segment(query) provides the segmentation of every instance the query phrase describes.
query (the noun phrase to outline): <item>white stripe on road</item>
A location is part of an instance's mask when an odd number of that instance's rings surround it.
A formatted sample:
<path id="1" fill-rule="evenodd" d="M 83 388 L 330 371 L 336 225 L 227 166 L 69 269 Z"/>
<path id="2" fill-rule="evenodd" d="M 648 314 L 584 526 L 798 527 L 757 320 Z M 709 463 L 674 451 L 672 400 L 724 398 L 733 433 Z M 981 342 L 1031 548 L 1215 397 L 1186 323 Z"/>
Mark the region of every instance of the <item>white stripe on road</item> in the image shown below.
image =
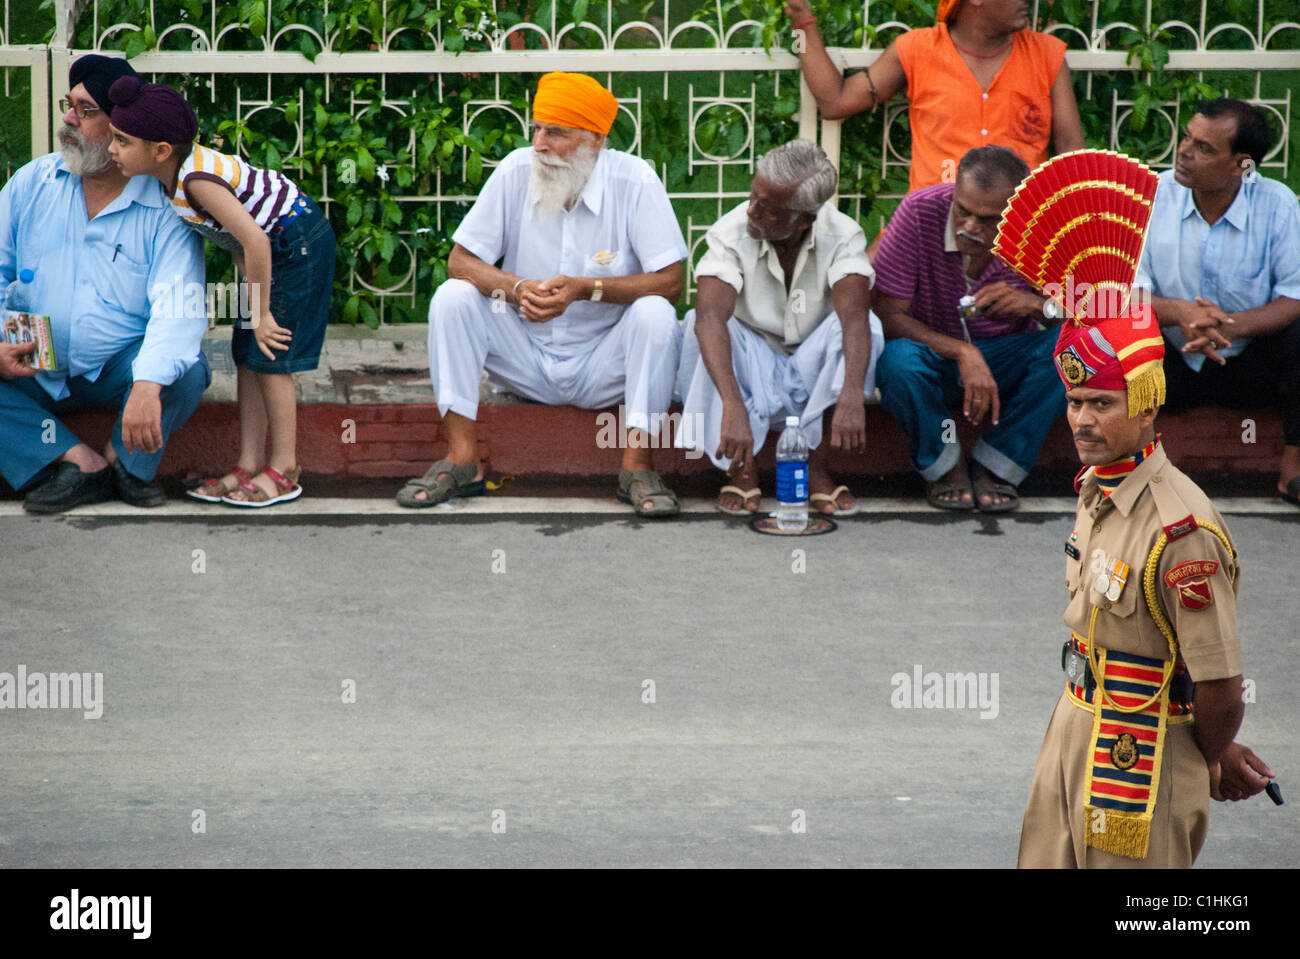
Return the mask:
<path id="1" fill-rule="evenodd" d="M 556 497 L 491 496 L 462 499 L 419 511 L 401 507 L 392 499 L 369 499 L 309 497 L 263 509 L 241 508 L 173 499 L 160 507 L 142 510 L 117 501 L 79 507 L 58 517 L 197 519 L 220 517 L 224 520 L 241 514 L 253 522 L 265 517 L 308 517 L 425 516 L 431 519 L 453 516 L 570 515 L 613 515 L 634 517 L 633 509 L 610 498 Z M 941 515 L 947 513 L 956 519 L 980 517 L 984 514 L 934 510 L 918 498 L 859 498 L 860 516 L 900 514 Z M 1296 507 L 1265 497 L 1222 497 L 1214 503 L 1224 515 L 1300 515 Z M 1029 497 L 1022 500 L 1019 510 L 1009 514 L 991 514 L 1011 518 L 1018 514 L 1074 514 L 1076 503 L 1074 497 Z M 683 498 L 682 512 L 688 514 L 716 514 L 714 499 Z M 19 501 L 0 502 L 0 517 L 27 516 Z M 776 509 L 776 500 L 764 498 L 760 509 L 770 511 Z"/>

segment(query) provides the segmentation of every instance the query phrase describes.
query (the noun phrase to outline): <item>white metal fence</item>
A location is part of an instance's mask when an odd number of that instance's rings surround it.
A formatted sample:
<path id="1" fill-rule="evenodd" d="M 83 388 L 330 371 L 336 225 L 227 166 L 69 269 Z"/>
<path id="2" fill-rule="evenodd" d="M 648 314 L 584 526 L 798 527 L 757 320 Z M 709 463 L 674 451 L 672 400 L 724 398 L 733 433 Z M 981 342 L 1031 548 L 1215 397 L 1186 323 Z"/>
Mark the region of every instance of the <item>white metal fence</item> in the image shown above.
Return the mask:
<path id="1" fill-rule="evenodd" d="M 10 44 L 7 0 L 0 49 L 7 93 L 11 72 L 26 71 L 31 85 L 31 143 L 34 156 L 50 149 L 56 117 L 52 102 L 62 94 L 69 63 L 89 49 L 77 49 L 73 39 L 89 25 L 93 50 L 107 52 L 119 47 L 124 36 L 150 24 L 160 47 L 134 58 L 133 66 L 145 73 L 207 75 L 214 99 L 219 78 L 238 80 L 237 120 L 247 121 L 272 105 L 273 95 L 311 75 L 324 80 L 328 97 L 331 77 L 375 77 L 383 109 L 402 114 L 410 108 L 411 83 L 425 79 L 441 99 L 447 78 L 470 73 L 493 78 L 491 94 L 459 103 L 461 129 L 468 131 L 484 116 L 500 110 L 525 133 L 529 110 L 501 93 L 501 78 L 563 69 L 598 74 L 618 92 L 630 132 L 619 146 L 639 154 L 648 100 L 662 97 L 682 119 L 686 177 L 670 177 L 666 163 L 661 170 L 695 253 L 711 221 L 744 196 L 756 156 L 757 80 L 772 83 L 772 96 L 798 98 L 798 135 L 819 141 L 837 163 L 842 155 L 841 122 L 819 119 L 814 102 L 799 78 L 797 58 L 787 49 L 761 50 L 759 22 L 727 17 L 722 0 L 714 0 L 710 19 L 672 19 L 676 6 L 665 0 L 656 14 L 623 22 L 613 1 L 592 5 L 581 27 L 558 20 L 552 4 L 549 23 L 520 23 L 486 37 L 461 54 L 448 49 L 447 36 L 406 26 L 366 34 L 363 50 L 305 24 L 276 24 L 274 0 L 266 0 L 266 28 L 254 37 L 246 24 L 219 25 L 220 0 L 207 0 L 203 22 L 157 23 L 152 1 L 133 23 L 103 22 L 100 0 L 56 0 L 54 38 L 47 44 Z M 1274 115 L 1284 134 L 1264 162 L 1265 171 L 1285 179 L 1289 172 L 1292 109 L 1290 85 L 1270 91 L 1268 77 L 1289 70 L 1300 80 L 1300 49 L 1300 22 L 1287 21 L 1266 27 L 1266 0 L 1258 0 L 1255 24 L 1210 22 L 1204 0 L 1192 17 L 1160 24 L 1175 36 L 1166 69 L 1214 76 L 1218 70 L 1251 80 L 1252 100 Z M 1146 20 L 1140 24 L 1099 22 L 1096 2 L 1087 29 L 1060 23 L 1041 24 L 1036 0 L 1032 23 L 1067 42 L 1069 67 L 1082 75 L 1083 97 L 1094 100 L 1094 82 L 1107 72 L 1129 70 L 1128 51 L 1115 47 L 1124 30 L 1151 28 L 1153 0 L 1146 0 Z M 888 106 L 878 130 L 881 180 L 897 183 L 909 164 L 902 98 Z M 439 228 L 458 215 L 475 191 L 462 182 L 448 182 L 439 171 L 427 189 L 396 190 L 398 204 L 434 204 Z M 415 289 L 420 244 L 398 229 L 411 266 L 397 282 L 377 287 L 353 275 L 354 289 L 367 289 L 381 303 L 395 297 L 410 303 L 432 291 Z M 897 33 L 919 24 L 878 23 L 875 45 L 831 50 L 833 58 L 848 70 L 869 65 Z M 1153 107 L 1169 131 L 1164 152 L 1143 158 L 1156 168 L 1170 165 L 1179 125 L 1179 102 Z M 864 214 L 862 193 L 845 192 L 840 199 L 872 231 L 893 203 L 879 203 Z M 725 146 L 701 143 L 701 128 L 729 113 L 738 134 Z M 1110 147 L 1118 145 L 1134 105 L 1111 92 Z M 326 169 L 315 191 L 328 209 L 335 172 Z M 312 60 L 297 49 L 304 36 L 318 52 Z M 300 112 L 293 131 L 300 146 L 307 117 Z M 370 103 L 356 100 L 348 108 L 358 116 Z M 878 199 L 896 199 L 887 186 Z M 788 26 L 778 43 L 791 44 Z M 389 2 L 379 0 L 386 20 Z M 870 23 L 870 2 L 863 9 Z"/>

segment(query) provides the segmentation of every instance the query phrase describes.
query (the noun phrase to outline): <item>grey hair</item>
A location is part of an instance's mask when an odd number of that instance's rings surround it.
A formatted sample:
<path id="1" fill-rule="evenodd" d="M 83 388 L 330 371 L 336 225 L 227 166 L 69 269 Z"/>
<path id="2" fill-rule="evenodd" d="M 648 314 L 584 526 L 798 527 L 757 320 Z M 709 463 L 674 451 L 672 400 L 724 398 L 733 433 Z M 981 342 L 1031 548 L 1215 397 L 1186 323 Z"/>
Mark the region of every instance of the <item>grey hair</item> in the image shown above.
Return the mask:
<path id="1" fill-rule="evenodd" d="M 809 140 L 798 139 L 774 148 L 762 157 L 757 164 L 757 173 L 776 187 L 796 187 L 790 203 L 791 209 L 803 213 L 814 213 L 835 194 L 838 182 L 838 173 L 824 152 Z"/>

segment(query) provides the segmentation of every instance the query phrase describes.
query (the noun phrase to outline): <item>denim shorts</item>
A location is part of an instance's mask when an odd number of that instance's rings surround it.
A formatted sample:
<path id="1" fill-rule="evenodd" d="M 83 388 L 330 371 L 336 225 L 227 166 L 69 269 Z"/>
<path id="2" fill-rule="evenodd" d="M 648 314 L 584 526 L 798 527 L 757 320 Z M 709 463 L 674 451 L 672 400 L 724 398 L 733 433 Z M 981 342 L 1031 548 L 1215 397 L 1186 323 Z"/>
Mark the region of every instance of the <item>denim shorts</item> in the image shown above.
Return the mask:
<path id="1" fill-rule="evenodd" d="M 272 253 L 270 309 L 276 323 L 293 332 L 288 350 L 282 351 L 271 348 L 276 360 L 268 360 L 256 344 L 252 329 L 244 329 L 245 321 L 236 324 L 231 341 L 232 356 L 237 365 L 246 364 L 249 370 L 257 373 L 284 374 L 317 369 L 323 344 L 331 300 L 336 261 L 336 240 L 328 220 L 311 199 L 301 193 L 290 218 L 282 217 L 268 233 Z"/>

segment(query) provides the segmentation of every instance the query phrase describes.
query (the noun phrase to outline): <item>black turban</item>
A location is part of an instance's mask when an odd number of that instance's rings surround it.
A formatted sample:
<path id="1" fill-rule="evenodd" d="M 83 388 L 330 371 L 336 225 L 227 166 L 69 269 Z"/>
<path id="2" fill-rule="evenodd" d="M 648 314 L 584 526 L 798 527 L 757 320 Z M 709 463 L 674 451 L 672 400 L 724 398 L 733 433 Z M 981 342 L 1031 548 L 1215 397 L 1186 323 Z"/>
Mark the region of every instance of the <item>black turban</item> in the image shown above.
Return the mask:
<path id="1" fill-rule="evenodd" d="M 71 66 L 69 72 L 69 88 L 74 88 L 81 83 L 100 109 L 104 110 L 105 114 L 111 116 L 113 105 L 109 96 L 109 89 L 116 80 L 124 76 L 139 76 L 124 58 L 113 58 L 96 54 L 88 54 L 77 59 Z"/>

